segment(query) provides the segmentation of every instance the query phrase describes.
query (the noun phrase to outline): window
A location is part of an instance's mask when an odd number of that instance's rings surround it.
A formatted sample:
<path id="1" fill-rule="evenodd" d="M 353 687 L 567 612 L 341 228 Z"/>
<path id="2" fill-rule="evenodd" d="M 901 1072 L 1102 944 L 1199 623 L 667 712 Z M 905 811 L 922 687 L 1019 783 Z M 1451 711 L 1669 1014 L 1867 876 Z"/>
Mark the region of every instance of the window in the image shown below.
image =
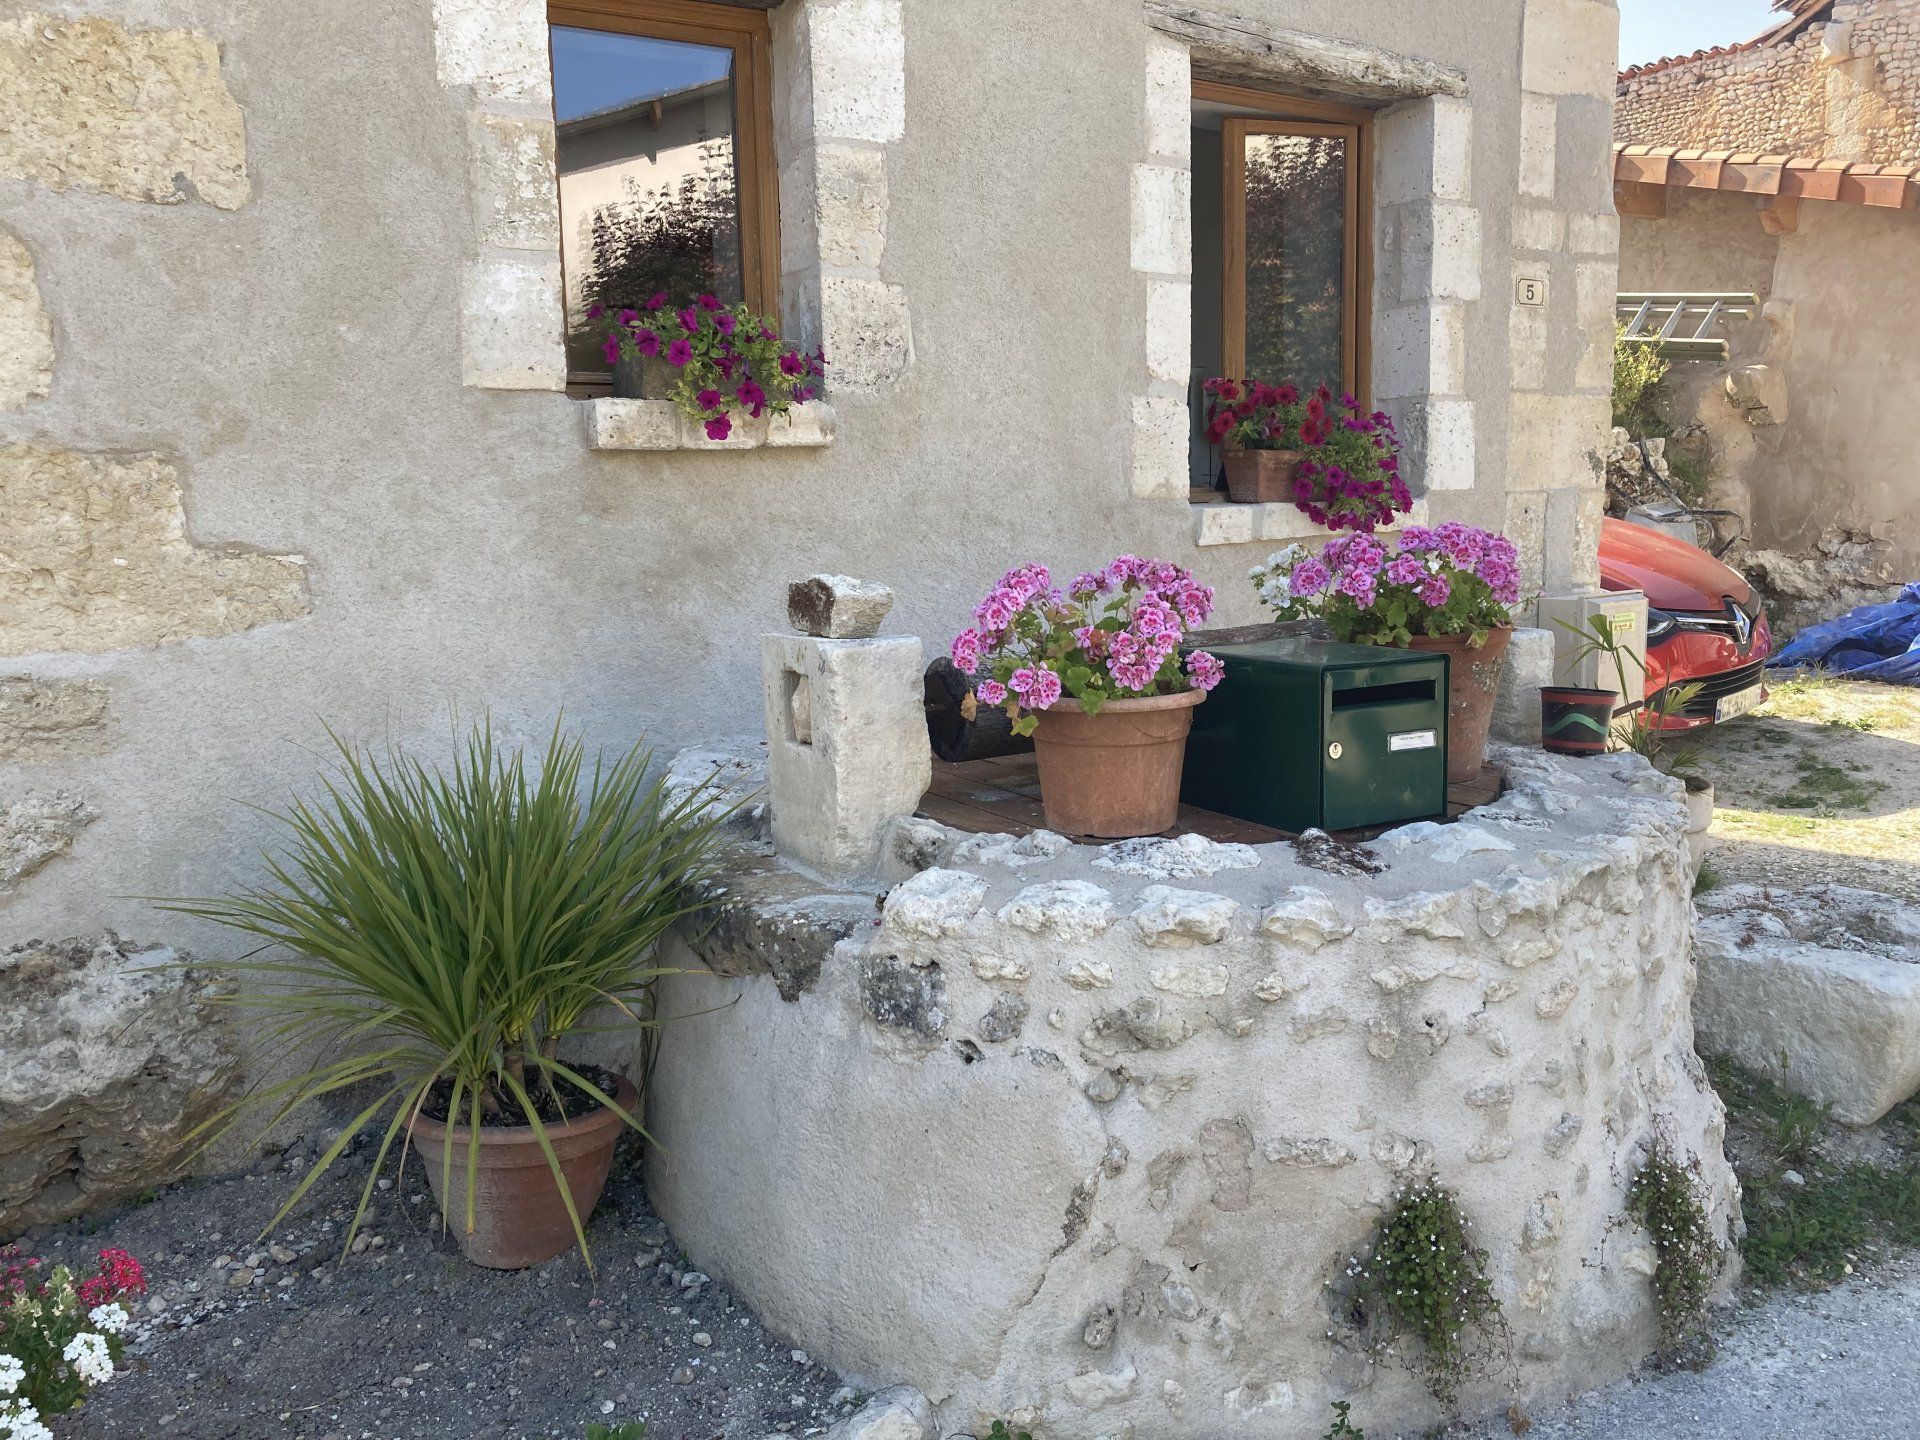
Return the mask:
<path id="1" fill-rule="evenodd" d="M 768 22 L 764 12 L 681 0 L 555 0 L 549 8 L 570 384 L 602 385 L 609 376 L 587 312 L 592 306 L 629 307 L 664 289 L 677 302 L 707 291 L 771 314 L 777 310 L 778 263 L 777 198 L 772 150 Z"/>
<path id="2" fill-rule="evenodd" d="M 1195 79 L 1193 86 L 1194 264 L 1192 407 L 1195 419 L 1192 481 L 1196 488 L 1214 489 L 1219 461 L 1201 432 L 1205 408 L 1198 386 L 1213 375 L 1292 382 L 1306 389 L 1319 383 L 1366 398 L 1370 223 L 1369 211 L 1371 112 Z"/>

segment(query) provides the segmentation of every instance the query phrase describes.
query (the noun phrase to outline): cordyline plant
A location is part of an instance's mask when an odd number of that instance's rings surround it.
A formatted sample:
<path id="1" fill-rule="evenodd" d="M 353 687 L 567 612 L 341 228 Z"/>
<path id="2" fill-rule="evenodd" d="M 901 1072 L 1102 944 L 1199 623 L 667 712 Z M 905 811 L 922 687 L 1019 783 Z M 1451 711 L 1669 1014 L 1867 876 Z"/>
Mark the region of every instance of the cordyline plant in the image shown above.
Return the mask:
<path id="1" fill-rule="evenodd" d="M 1167 562 L 1122 555 L 1101 570 L 1080 574 L 1064 592 L 1053 585 L 1046 567 L 1031 563 L 1008 571 L 974 611 L 976 625 L 961 632 L 950 646 L 953 664 L 969 677 L 985 673 L 973 692 L 981 704 L 1006 707 L 1016 734 L 1029 735 L 1038 727 L 1037 713 L 1068 696 L 1094 715 L 1107 700 L 1212 690 L 1224 675 L 1220 661 L 1206 651 L 1191 651 L 1183 661 L 1179 650 L 1187 627 L 1200 625 L 1211 612 L 1214 592 L 1184 569 Z"/>
<path id="2" fill-rule="evenodd" d="M 1700 767 L 1697 747 L 1674 744 L 1673 737 L 1682 730 L 1670 723 L 1681 716 L 1704 688 L 1700 681 L 1667 686 L 1633 706 L 1623 720 L 1616 721 L 1609 736 L 1609 749 L 1632 750 L 1662 772 L 1683 779 L 1690 789 L 1703 787 L 1704 781 L 1692 773 Z M 1616 695 L 1623 704 L 1637 687 L 1643 690 L 1649 673 L 1644 658 L 1616 635 L 1606 615 L 1593 615 L 1583 627 L 1560 619 L 1554 622 L 1575 640 L 1570 659 L 1576 664 L 1603 657 L 1611 667 L 1617 683 Z M 1629 664 L 1638 676 L 1637 684 L 1629 684 Z"/>
<path id="3" fill-rule="evenodd" d="M 137 1260 L 123 1249 L 101 1249 L 97 1271 L 77 1278 L 66 1266 L 49 1267 L 12 1245 L 0 1248 L 0 1440 L 52 1440 L 42 1417 L 69 1412 L 83 1403 L 89 1390 L 113 1378 L 131 1318 L 129 1302 L 146 1291 L 146 1278 Z"/>
<path id="4" fill-rule="evenodd" d="M 1304 398 L 1295 386 L 1214 378 L 1203 387 L 1208 395 L 1207 432 L 1210 442 L 1232 448 L 1298 451 L 1302 456 L 1293 484 L 1293 502 L 1317 524 L 1332 530 L 1370 531 L 1411 507 L 1412 493 L 1399 473 L 1399 443 L 1390 417 L 1381 411 L 1363 415 L 1355 397 L 1346 393 L 1336 398 L 1324 383 Z"/>
<path id="5" fill-rule="evenodd" d="M 583 1226 L 548 1139 L 549 1115 L 602 1105 L 644 1135 L 640 1120 L 558 1050 L 599 1008 L 610 1007 L 633 1025 L 652 1027 L 656 949 L 671 927 L 698 907 L 698 889 L 714 872 L 719 830 L 731 813 L 702 790 L 676 799 L 648 775 L 651 754 L 641 746 L 585 770 L 582 742 L 554 728 L 537 776 L 482 723 L 471 732 L 448 774 L 396 753 L 382 763 L 335 738 L 340 764 L 317 803 L 298 800 L 276 817 L 288 830 L 288 850 L 266 858 L 271 884 L 225 898 L 165 902 L 162 907 L 227 926 L 265 943 L 240 958 L 203 967 L 246 981 L 225 998 L 265 1014 L 269 1039 L 322 1061 L 227 1108 L 199 1128 L 217 1138 L 251 1111 L 266 1110 L 274 1123 L 308 1102 L 357 1086 L 377 1092 L 320 1156 L 266 1229 L 271 1231 L 362 1131 L 382 1136 L 346 1240 L 351 1244 L 387 1156 L 430 1101 L 452 1126 L 526 1126 L 541 1148 L 590 1264 Z M 466 1144 L 466 1231 L 472 1234 L 479 1145 Z M 444 1147 L 443 1180 L 449 1180 L 457 1142 Z"/>
<path id="6" fill-rule="evenodd" d="M 826 365 L 822 351 L 807 355 L 782 340 L 771 320 L 753 313 L 744 304 L 731 306 L 706 293 L 684 307 L 674 307 L 663 290 L 649 298 L 642 309 L 621 309 L 610 314 L 598 304 L 588 310 L 589 319 L 607 322 L 603 348 L 608 363 L 659 357 L 677 371 L 669 396 L 683 413 L 703 422 L 708 439 L 727 439 L 736 415 L 780 414 L 817 396 Z"/>
<path id="7" fill-rule="evenodd" d="M 1341 642 L 1404 647 L 1413 636 L 1465 635 L 1473 649 L 1484 644 L 1491 629 L 1510 624 L 1513 607 L 1519 603 L 1521 580 L 1516 548 L 1508 537 L 1455 522 L 1433 527 L 1408 526 L 1399 533 L 1397 554 L 1370 533 L 1337 537 L 1315 554 L 1296 544 L 1276 553 L 1249 572 L 1260 598 L 1283 620 L 1321 617 Z"/>

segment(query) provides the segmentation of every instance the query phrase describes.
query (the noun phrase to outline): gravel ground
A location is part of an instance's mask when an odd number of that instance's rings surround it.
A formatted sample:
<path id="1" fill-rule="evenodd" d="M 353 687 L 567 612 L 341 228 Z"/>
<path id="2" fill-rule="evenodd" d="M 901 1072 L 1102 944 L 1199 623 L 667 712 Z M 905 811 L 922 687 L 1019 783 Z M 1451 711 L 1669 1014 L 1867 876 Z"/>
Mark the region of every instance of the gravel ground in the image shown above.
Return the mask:
<path id="1" fill-rule="evenodd" d="M 102 1246 L 124 1246 L 147 1265 L 152 1297 L 137 1323 L 127 1371 L 53 1428 L 60 1439 L 278 1440 L 581 1440 L 588 1422 L 645 1420 L 648 1440 L 758 1440 L 772 1432 L 815 1432 L 851 1408 L 852 1391 L 840 1376 L 773 1336 L 720 1284 L 690 1270 L 645 1201 L 631 1157 L 624 1154 L 589 1231 L 598 1278 L 573 1254 L 526 1272 L 493 1272 L 468 1264 L 442 1239 L 416 1163 L 396 1188 L 377 1194 L 360 1253 L 338 1258 L 364 1171 L 344 1162 L 270 1238 L 255 1238 L 297 1182 L 296 1157 L 282 1157 L 240 1178 L 183 1183 L 110 1217 L 29 1232 L 28 1251 L 86 1265 Z"/>
<path id="2" fill-rule="evenodd" d="M 1874 1273 L 1820 1294 L 1786 1293 L 1733 1315 L 1717 1361 L 1705 1371 L 1642 1375 L 1604 1388 L 1559 1409 L 1534 1413 L 1527 1440 L 1665 1440 L 1804 1440 L 1816 1436 L 1843 1436 L 1850 1440 L 1911 1440 L 1920 1434 L 1920 1369 L 1913 1362 L 1920 1349 L 1920 1263 L 1909 1257 L 1884 1263 Z M 1476 1440 L 1511 1440 L 1512 1430 L 1506 1424 L 1470 1431 Z"/>

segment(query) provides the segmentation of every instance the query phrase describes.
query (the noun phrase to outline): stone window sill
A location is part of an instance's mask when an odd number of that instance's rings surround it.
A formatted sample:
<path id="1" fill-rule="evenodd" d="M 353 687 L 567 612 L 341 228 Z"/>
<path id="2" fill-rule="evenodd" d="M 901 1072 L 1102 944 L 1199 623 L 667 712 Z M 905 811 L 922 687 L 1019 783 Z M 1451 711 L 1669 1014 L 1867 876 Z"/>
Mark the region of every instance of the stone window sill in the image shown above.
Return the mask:
<path id="1" fill-rule="evenodd" d="M 1331 532 L 1317 526 L 1292 503 L 1237 504 L 1221 501 L 1190 504 L 1196 546 L 1206 547 L 1258 542 L 1318 544 L 1331 538 Z M 1400 524 L 1427 524 L 1426 497 L 1416 497 L 1411 510 Z"/>
<path id="2" fill-rule="evenodd" d="M 793 407 L 786 415 L 765 417 L 759 421 L 736 421 L 732 434 L 726 440 L 708 440 L 701 423 L 686 416 L 670 401 L 598 397 L 585 402 L 588 446 L 596 451 L 734 451 L 767 448 L 825 448 L 832 444 L 837 417 L 830 404 L 817 400 Z"/>

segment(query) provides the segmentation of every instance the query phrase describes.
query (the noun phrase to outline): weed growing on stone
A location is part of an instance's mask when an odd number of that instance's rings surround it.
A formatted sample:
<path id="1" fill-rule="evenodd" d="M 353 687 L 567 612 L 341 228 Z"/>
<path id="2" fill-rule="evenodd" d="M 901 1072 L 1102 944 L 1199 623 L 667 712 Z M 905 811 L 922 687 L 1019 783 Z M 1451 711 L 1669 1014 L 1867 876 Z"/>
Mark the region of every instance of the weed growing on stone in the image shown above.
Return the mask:
<path id="1" fill-rule="evenodd" d="M 995 1420 L 992 1424 L 989 1434 L 988 1440 L 1033 1440 L 1031 1434 L 1025 1431 L 1013 1432 L 1008 1429 L 1003 1421 Z"/>
<path id="2" fill-rule="evenodd" d="M 1628 1211 L 1652 1236 L 1657 1262 L 1653 1278 L 1658 1305 L 1662 1362 L 1696 1367 L 1710 1360 L 1716 1348 L 1705 1323 L 1707 1302 L 1723 1259 L 1696 1183 L 1695 1167 L 1679 1161 L 1665 1137 L 1658 1137 L 1628 1188 Z"/>
<path id="3" fill-rule="evenodd" d="M 644 1422 L 622 1422 L 610 1426 L 596 1423 L 587 1425 L 586 1440 L 643 1440 L 645 1432 Z"/>
<path id="4" fill-rule="evenodd" d="M 1724 879 L 1710 861 L 1704 861 L 1696 877 L 1692 893 L 1697 897 L 1710 893 L 1724 884 Z"/>
<path id="5" fill-rule="evenodd" d="M 1365 1440 L 1364 1431 L 1351 1425 L 1349 1417 L 1351 1405 L 1348 1401 L 1336 1401 L 1331 1404 L 1335 1413 L 1332 1425 L 1322 1440 Z"/>
<path id="6" fill-rule="evenodd" d="M 1451 1411 L 1466 1380 L 1509 1356 L 1510 1338 L 1486 1269 L 1487 1252 L 1474 1243 L 1470 1224 L 1453 1193 L 1431 1175 L 1405 1184 L 1393 1197 L 1367 1249 L 1349 1264 L 1348 1275 L 1357 1282 L 1355 1298 L 1363 1319 L 1393 1333 L 1410 1335 L 1418 1342 L 1417 1357 L 1408 1361 L 1435 1399 Z"/>

